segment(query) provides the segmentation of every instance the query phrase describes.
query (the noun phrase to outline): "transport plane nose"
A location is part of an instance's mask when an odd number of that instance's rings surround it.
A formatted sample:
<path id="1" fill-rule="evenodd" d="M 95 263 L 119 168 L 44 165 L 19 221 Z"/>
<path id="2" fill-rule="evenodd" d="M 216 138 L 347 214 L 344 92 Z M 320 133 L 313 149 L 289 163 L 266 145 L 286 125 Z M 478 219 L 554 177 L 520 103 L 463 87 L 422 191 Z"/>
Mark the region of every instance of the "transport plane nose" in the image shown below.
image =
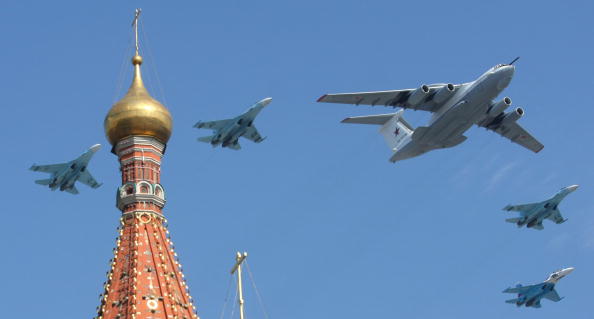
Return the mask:
<path id="1" fill-rule="evenodd" d="M 513 77 L 515 71 L 515 67 L 512 65 L 504 65 L 506 66 L 502 66 L 496 70 L 497 75 L 499 75 L 499 80 L 497 84 L 497 89 L 501 90 L 505 89 L 510 83 Z"/>

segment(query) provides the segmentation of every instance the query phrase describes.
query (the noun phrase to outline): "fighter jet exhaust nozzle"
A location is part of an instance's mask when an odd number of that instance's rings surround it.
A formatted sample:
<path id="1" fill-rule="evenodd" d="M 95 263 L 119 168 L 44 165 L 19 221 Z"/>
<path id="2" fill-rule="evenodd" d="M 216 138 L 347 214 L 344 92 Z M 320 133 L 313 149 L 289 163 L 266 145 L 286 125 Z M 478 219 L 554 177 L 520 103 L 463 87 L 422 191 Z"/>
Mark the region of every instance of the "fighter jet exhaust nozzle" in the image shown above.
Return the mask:
<path id="1" fill-rule="evenodd" d="M 428 86 L 424 84 L 417 89 L 411 93 L 408 99 L 408 102 L 412 105 L 416 105 L 420 103 L 428 95 L 430 90 Z"/>
<path id="2" fill-rule="evenodd" d="M 435 94 L 433 98 L 433 101 L 438 104 L 443 102 L 450 98 L 452 96 L 455 89 L 454 85 L 450 83 L 448 83 L 438 90 Z"/>
<path id="3" fill-rule="evenodd" d="M 488 113 L 489 116 L 496 116 L 500 114 L 506 110 L 512 103 L 512 102 L 511 98 L 507 97 L 505 97 L 505 98 L 498 102 L 494 104 L 489 108 Z"/>
<path id="4" fill-rule="evenodd" d="M 516 121 L 521 118 L 524 114 L 524 110 L 521 108 L 519 107 L 514 110 L 505 114 L 503 119 L 502 122 L 503 125 L 515 122 Z"/>

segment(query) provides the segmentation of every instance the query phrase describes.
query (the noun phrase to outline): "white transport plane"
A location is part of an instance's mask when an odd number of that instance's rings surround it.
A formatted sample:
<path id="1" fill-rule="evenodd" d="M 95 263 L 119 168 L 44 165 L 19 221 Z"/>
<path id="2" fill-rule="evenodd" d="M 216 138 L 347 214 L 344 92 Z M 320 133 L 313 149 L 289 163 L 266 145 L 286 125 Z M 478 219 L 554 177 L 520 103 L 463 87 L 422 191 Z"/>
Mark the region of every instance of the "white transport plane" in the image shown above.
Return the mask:
<path id="1" fill-rule="evenodd" d="M 394 162 L 418 156 L 431 150 L 454 147 L 468 139 L 463 134 L 475 124 L 493 131 L 534 152 L 539 152 L 544 146 L 520 126 L 517 122 L 524 114 L 524 110 L 518 107 L 508 112 L 504 112 L 512 103 L 510 98 L 506 97 L 497 102 L 493 101 L 511 82 L 516 68 L 512 65 L 518 58 L 508 64 L 498 64 L 490 69 L 473 82 L 461 84 L 442 84 L 422 85 L 416 89 L 336 94 L 326 94 L 319 98 L 317 102 L 378 106 L 429 111 L 433 114 L 428 126 L 413 127 L 402 118 L 403 109 L 395 113 L 345 118 L 342 123 L 372 124 L 381 125 L 380 131 L 393 153 L 389 161 Z"/>

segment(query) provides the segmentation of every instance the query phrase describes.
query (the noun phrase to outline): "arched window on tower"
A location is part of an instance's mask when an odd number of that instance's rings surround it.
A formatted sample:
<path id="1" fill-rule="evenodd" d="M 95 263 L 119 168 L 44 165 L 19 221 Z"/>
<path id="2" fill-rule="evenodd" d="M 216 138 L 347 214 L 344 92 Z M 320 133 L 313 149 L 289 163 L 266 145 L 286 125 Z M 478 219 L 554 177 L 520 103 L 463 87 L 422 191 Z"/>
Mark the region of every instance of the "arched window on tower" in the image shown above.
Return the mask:
<path id="1" fill-rule="evenodd" d="M 156 185 L 155 188 L 155 195 L 162 199 L 164 199 L 164 193 L 162 187 L 160 185 Z"/>

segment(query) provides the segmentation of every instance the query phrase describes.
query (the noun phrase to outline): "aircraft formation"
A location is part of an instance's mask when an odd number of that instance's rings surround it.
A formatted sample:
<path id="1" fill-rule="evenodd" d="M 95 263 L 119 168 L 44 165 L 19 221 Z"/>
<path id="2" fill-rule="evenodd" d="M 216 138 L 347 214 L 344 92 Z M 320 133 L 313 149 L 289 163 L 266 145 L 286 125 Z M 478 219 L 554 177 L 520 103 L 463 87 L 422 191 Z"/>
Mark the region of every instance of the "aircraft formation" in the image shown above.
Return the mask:
<path id="1" fill-rule="evenodd" d="M 416 157 L 433 150 L 454 147 L 468 139 L 464 134 L 474 125 L 490 130 L 536 153 L 545 147 L 516 122 L 526 113 L 519 107 L 506 111 L 513 103 L 509 97 L 494 101 L 510 83 L 515 73 L 515 58 L 511 63 L 495 65 L 472 82 L 457 84 L 446 83 L 422 85 L 415 89 L 411 89 L 335 94 L 324 94 L 316 102 L 392 107 L 400 109 L 393 113 L 345 118 L 343 123 L 380 125 L 380 131 L 393 154 L 389 160 L 395 162 Z M 194 128 L 213 130 L 212 135 L 199 137 L 198 141 L 235 150 L 240 150 L 239 138 L 243 137 L 258 144 L 265 140 L 253 124 L 262 110 L 271 103 L 272 98 L 265 98 L 252 106 L 242 114 L 232 118 L 195 123 Z M 101 186 L 92 176 L 87 169 L 90 160 L 100 147 L 97 143 L 74 160 L 65 163 L 39 166 L 34 164 L 30 170 L 52 174 L 48 179 L 36 180 L 35 183 L 74 194 L 79 193 L 75 185 L 77 181 L 94 188 Z M 514 223 L 518 226 L 543 230 L 543 220 L 548 219 L 559 225 L 567 220 L 561 215 L 558 206 L 565 197 L 577 189 L 579 185 L 572 185 L 562 189 L 551 198 L 537 203 L 514 205 L 507 205 L 503 210 L 519 212 L 520 216 L 506 219 L 510 223 Z M 554 289 L 559 280 L 575 269 L 571 267 L 552 273 L 547 280 L 539 284 L 507 288 L 503 293 L 518 293 L 517 298 L 505 301 L 520 306 L 540 308 L 542 297 L 556 302 L 562 300 Z M 431 112 L 432 116 L 427 126 L 412 127 L 402 115 L 408 109 Z"/>

